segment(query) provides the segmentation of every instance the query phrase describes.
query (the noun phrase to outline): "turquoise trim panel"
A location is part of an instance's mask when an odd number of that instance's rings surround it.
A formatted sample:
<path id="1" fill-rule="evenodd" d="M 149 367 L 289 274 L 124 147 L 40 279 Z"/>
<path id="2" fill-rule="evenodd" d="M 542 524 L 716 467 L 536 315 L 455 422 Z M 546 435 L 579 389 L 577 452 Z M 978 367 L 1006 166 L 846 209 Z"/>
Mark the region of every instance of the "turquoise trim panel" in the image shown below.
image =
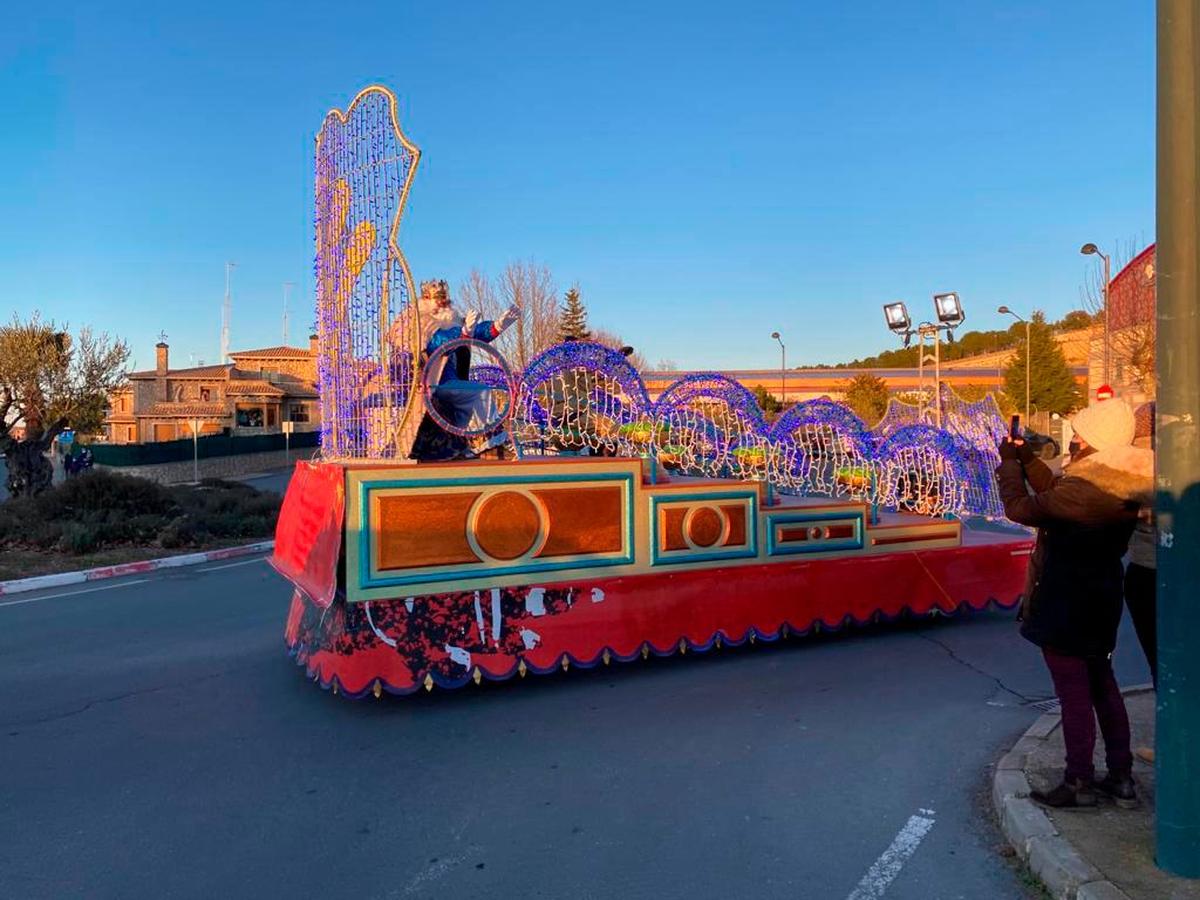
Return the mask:
<path id="1" fill-rule="evenodd" d="M 652 567 L 668 565 L 687 564 L 717 560 L 755 558 L 759 555 L 758 546 L 758 531 L 759 523 L 757 491 L 740 490 L 730 492 L 676 493 L 649 496 L 650 505 L 648 528 L 650 551 L 650 563 Z M 748 500 L 746 529 L 747 543 L 746 547 L 720 548 L 703 551 L 677 551 L 680 555 L 662 556 L 659 552 L 658 508 L 663 505 L 674 505 L 678 502 L 704 502 L 706 506 L 719 504 L 732 500 Z"/>
<path id="2" fill-rule="evenodd" d="M 768 556 L 775 556 L 825 552 L 837 550 L 860 549 L 864 548 L 864 535 L 865 531 L 864 514 L 860 512 L 847 512 L 798 514 L 782 514 L 768 517 L 766 521 L 766 543 Z M 814 542 L 797 542 L 793 544 L 777 544 L 776 539 L 776 532 L 779 525 L 798 525 L 827 523 L 831 521 L 850 522 L 855 526 L 852 537 Z"/>
<path id="3" fill-rule="evenodd" d="M 634 477 L 632 473 L 613 472 L 582 475 L 488 476 L 392 481 L 386 480 L 364 481 L 359 484 L 360 515 L 361 519 L 358 574 L 358 590 L 397 587 L 413 584 L 441 584 L 454 581 L 492 576 L 524 575 L 565 570 L 582 570 L 634 564 L 635 557 Z M 624 554 L 596 559 L 574 559 L 554 561 L 529 561 L 519 565 L 501 567 L 478 565 L 404 575 L 372 577 L 370 563 L 375 545 L 375 536 L 369 527 L 370 495 L 379 490 L 403 490 L 436 487 L 484 487 L 602 482 L 618 482 L 623 489 L 625 512 Z"/>

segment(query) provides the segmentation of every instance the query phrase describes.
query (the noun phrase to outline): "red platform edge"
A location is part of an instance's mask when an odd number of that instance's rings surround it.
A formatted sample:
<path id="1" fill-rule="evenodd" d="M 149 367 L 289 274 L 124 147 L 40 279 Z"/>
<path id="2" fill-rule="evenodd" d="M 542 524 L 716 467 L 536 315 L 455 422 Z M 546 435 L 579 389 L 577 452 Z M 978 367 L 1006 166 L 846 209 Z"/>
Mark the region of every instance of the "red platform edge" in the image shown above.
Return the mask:
<path id="1" fill-rule="evenodd" d="M 285 633 L 287 647 L 312 680 L 349 698 L 382 693 L 407 694 L 425 687 L 456 688 L 480 679 L 503 680 L 527 673 L 543 674 L 573 666 L 588 668 L 606 661 L 632 661 L 640 656 L 706 651 L 723 644 L 733 645 L 897 618 L 1014 606 L 1020 601 L 1032 540 L 1028 537 L 965 531 L 963 547 L 869 556 L 767 564 L 538 585 L 544 596 L 532 604 L 527 598 L 533 586 L 464 592 L 348 605 L 342 598 L 323 609 L 298 590 L 294 593 Z"/>

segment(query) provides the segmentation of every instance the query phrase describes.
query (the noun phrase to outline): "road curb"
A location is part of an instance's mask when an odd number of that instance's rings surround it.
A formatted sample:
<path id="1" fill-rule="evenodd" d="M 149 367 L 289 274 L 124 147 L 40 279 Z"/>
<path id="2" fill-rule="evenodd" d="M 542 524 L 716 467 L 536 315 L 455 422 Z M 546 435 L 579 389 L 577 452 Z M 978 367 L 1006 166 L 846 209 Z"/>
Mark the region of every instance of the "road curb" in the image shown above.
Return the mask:
<path id="1" fill-rule="evenodd" d="M 183 567 L 203 563 L 240 557 L 271 551 L 275 542 L 271 540 L 251 544 L 135 562 L 125 563 L 72 572 L 58 573 L 0 582 L 0 596 L 94 581 L 169 568 Z"/>
<path id="2" fill-rule="evenodd" d="M 993 777 L 992 795 L 995 811 L 1001 828 L 1012 847 L 1052 896 L 1061 900 L 1129 900 L 1129 896 L 1111 882 L 1060 835 L 1050 819 L 1028 796 L 1030 787 L 1025 768 L 1029 753 L 1043 745 L 1061 724 L 1061 713 L 1047 713 L 1038 718 L 996 765 Z M 1152 684 L 1135 685 L 1122 692 L 1126 695 L 1153 690 Z"/>

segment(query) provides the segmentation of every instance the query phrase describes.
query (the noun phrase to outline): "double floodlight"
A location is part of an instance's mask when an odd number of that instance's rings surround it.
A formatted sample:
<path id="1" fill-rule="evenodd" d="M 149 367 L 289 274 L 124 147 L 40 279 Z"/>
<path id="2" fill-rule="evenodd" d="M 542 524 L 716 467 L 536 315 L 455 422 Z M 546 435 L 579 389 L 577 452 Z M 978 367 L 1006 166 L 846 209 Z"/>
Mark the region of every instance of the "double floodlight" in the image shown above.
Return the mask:
<path id="1" fill-rule="evenodd" d="M 938 327 L 946 329 L 948 341 L 953 341 L 953 329 L 966 320 L 959 295 L 955 292 L 934 294 L 933 298 Z M 897 301 L 883 306 L 886 321 L 890 331 L 905 338 L 905 346 L 908 346 L 912 335 L 919 330 L 924 334 L 924 329 L 931 326 L 927 323 L 923 324 L 920 329 L 914 329 L 911 318 L 903 301 Z"/>

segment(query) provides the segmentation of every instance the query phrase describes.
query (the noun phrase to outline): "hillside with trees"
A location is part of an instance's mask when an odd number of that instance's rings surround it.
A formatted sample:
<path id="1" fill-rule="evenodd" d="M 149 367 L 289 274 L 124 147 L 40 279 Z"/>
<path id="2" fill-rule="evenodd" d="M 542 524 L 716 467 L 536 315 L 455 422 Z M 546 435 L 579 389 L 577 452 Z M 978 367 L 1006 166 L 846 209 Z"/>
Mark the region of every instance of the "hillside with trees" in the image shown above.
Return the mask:
<path id="1" fill-rule="evenodd" d="M 956 335 L 954 343 L 943 343 L 940 353 L 942 362 L 947 362 L 987 353 L 1017 348 L 1024 340 L 1024 324 L 1014 321 L 1010 327 L 1004 330 L 970 331 Z M 837 364 L 832 368 L 910 368 L 918 366 L 920 349 L 915 343 L 909 347 L 883 351 L 878 354 L 844 363 Z M 1073 310 L 1057 322 L 1047 324 L 1051 334 L 1091 327 L 1094 318 L 1083 310 Z M 1041 315 L 1044 324 L 1044 315 L 1035 312 L 1035 316 Z"/>

